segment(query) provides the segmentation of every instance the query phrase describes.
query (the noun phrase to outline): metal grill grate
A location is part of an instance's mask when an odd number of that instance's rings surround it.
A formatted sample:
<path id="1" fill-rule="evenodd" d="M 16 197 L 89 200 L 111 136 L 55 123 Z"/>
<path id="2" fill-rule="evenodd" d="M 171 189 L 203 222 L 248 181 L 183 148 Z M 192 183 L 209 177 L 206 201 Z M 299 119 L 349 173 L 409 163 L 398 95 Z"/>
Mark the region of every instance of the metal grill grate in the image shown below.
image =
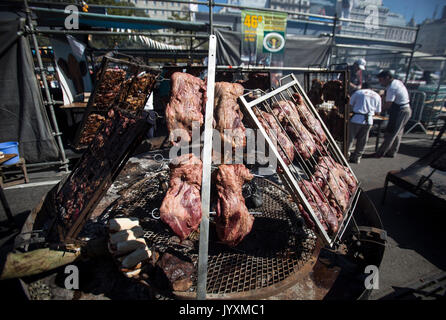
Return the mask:
<path id="1" fill-rule="evenodd" d="M 207 287 L 206 291 L 210 294 L 225 294 L 240 293 L 267 288 L 283 281 L 295 273 L 312 258 L 316 247 L 316 235 L 309 229 L 305 227 L 299 213 L 297 205 L 291 201 L 290 196 L 285 190 L 266 179 L 260 178 L 253 178 L 262 193 L 263 203 L 261 207 L 249 209 L 262 214 L 256 214 L 254 224 L 251 232 L 236 248 L 231 248 L 218 242 L 212 219 L 210 225 Z M 193 262 L 196 267 L 198 258 L 198 234 L 192 234 L 186 242 L 179 243 L 174 234 L 160 220 L 153 217 L 151 212 L 160 206 L 165 194 L 163 185 L 168 182 L 168 170 L 162 170 L 153 174 L 129 188 L 117 203 L 109 209 L 110 213 L 117 216 L 124 215 L 138 217 L 145 232 L 145 238 L 148 246 L 161 252 L 172 251 Z M 196 292 L 196 277 L 190 292 Z"/>
<path id="2" fill-rule="evenodd" d="M 326 244 L 333 246 L 337 240 L 341 238 L 351 217 L 359 195 L 359 182 L 347 162 L 327 128 L 314 108 L 294 75 L 291 75 L 281 79 L 281 87 L 267 93 L 259 91 L 254 93 L 258 98 L 248 102 L 254 94 L 249 93 L 239 97 L 243 104 L 245 113 L 257 129 L 261 132 L 277 159 L 280 167 L 279 174 L 297 203 L 301 203 L 304 208 L 311 216 L 319 233 Z M 298 99 L 296 94 L 302 98 L 302 108 L 318 121 L 326 137 L 325 142 L 315 130 L 310 138 L 314 140 L 314 151 L 307 144 L 309 131 L 299 130 L 298 125 L 305 126 L 299 121 L 294 121 L 282 105 L 278 104 L 279 101 L 290 101 L 296 104 Z M 342 218 L 336 231 L 326 230 L 317 216 L 315 210 L 321 215 L 329 209 L 334 216 L 342 212 Z M 342 166 L 342 170 L 354 181 L 355 188 L 341 188 L 343 178 L 332 176 L 331 167 L 339 164 Z M 328 207 L 322 208 L 323 204 L 317 200 L 304 182 L 310 182 L 321 196 L 324 204 L 334 203 Z M 323 180 L 324 187 L 329 189 L 328 193 L 323 191 L 321 186 L 316 183 L 315 170 L 321 167 L 326 167 L 327 171 L 319 175 L 319 179 Z M 287 131 L 283 126 L 278 114 L 272 111 L 274 103 L 288 123 Z M 285 136 L 291 144 L 295 155 L 294 157 L 287 151 L 284 139 L 280 134 Z M 296 174 L 295 164 L 306 174 Z M 303 112 L 306 122 L 311 123 L 308 115 Z M 343 198 L 342 192 L 348 192 L 347 198 Z M 290 137 L 290 131 L 295 135 L 295 139 Z M 302 143 L 297 147 L 295 141 Z M 339 201 L 342 199 L 348 199 L 348 201 Z M 302 135 L 307 131 L 307 136 Z M 286 79 L 287 83 L 282 84 Z"/>

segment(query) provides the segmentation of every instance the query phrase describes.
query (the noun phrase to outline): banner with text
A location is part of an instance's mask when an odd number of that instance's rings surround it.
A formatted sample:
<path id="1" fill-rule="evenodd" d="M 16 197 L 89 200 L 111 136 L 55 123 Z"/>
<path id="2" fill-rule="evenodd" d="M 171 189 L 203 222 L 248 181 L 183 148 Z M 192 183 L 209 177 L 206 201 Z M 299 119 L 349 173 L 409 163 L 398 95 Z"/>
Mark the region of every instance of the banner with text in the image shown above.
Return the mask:
<path id="1" fill-rule="evenodd" d="M 241 59 L 244 64 L 283 67 L 283 57 L 286 39 L 287 13 L 281 13 L 269 12 L 254 10 L 241 10 L 242 31 L 243 37 L 241 49 Z"/>

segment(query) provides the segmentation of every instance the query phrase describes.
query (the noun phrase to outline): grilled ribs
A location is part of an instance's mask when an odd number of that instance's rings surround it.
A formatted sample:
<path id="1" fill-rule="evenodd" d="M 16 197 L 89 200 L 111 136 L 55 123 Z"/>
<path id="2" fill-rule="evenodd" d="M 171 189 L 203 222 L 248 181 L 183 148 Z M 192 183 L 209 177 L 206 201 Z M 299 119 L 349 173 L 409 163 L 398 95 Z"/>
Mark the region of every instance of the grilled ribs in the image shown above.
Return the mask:
<path id="1" fill-rule="evenodd" d="M 313 137 L 301 122 L 299 115 L 293 102 L 288 100 L 283 100 L 273 104 L 273 112 L 284 127 L 290 138 L 294 141 L 294 145 L 296 149 L 303 159 L 309 159 L 313 154 L 316 150 L 316 144 Z"/>
<path id="2" fill-rule="evenodd" d="M 293 161 L 294 157 L 294 149 L 293 144 L 284 131 L 280 127 L 273 115 L 267 113 L 256 108 L 253 108 L 254 112 L 257 116 L 259 121 L 272 141 L 273 143 L 277 143 L 277 149 L 281 157 L 287 166 Z M 282 148 L 279 146 L 281 144 Z"/>
<path id="3" fill-rule="evenodd" d="M 231 145 L 233 149 L 238 148 L 243 148 L 246 144 L 245 127 L 242 122 L 243 116 L 237 101 L 238 97 L 242 95 L 244 90 L 243 86 L 235 83 L 221 82 L 217 82 L 215 85 L 215 101 L 214 106 L 215 128 L 219 131 L 223 147 L 225 143 Z"/>
<path id="4" fill-rule="evenodd" d="M 213 174 L 213 180 L 215 184 L 218 197 L 216 209 L 216 225 L 217 235 L 221 242 L 232 247 L 238 245 L 251 230 L 254 220 L 254 216 L 250 215 L 245 204 L 245 200 L 242 194 L 242 188 L 245 181 L 249 181 L 254 177 L 245 166 L 241 164 L 236 164 L 232 165 L 220 165 L 218 169 Z"/>
<path id="5" fill-rule="evenodd" d="M 315 137 L 315 141 L 319 144 L 323 144 L 327 139 L 327 138 L 322 128 L 320 121 L 317 119 L 303 102 L 301 97 L 298 93 L 294 93 L 293 96 L 296 100 L 296 104 L 295 105 L 301 121 L 305 126 Z"/>
<path id="6" fill-rule="evenodd" d="M 338 210 L 329 205 L 329 204 L 326 200 L 326 198 L 319 188 L 319 186 L 313 182 L 303 180 L 299 182 L 299 186 L 309 202 L 312 208 L 325 230 L 329 229 L 332 233 L 336 233 L 338 229 Z"/>
<path id="7" fill-rule="evenodd" d="M 167 127 L 170 133 L 169 140 L 172 144 L 176 145 L 191 142 L 193 123 L 195 121 L 200 128 L 203 123 L 203 112 L 206 101 L 206 89 L 205 82 L 198 78 L 186 73 L 176 72 L 171 75 L 171 85 L 170 100 L 166 107 L 165 113 L 166 117 Z"/>
<path id="8" fill-rule="evenodd" d="M 169 188 L 160 208 L 160 217 L 163 222 L 170 226 L 174 233 L 178 235 L 181 239 L 187 238 L 191 232 L 197 230 L 201 221 L 202 214 L 201 207 L 201 195 L 202 171 L 202 161 L 192 154 L 185 154 L 173 160 L 169 165 L 170 169 L 170 177 Z"/>
<path id="9" fill-rule="evenodd" d="M 357 185 L 352 175 L 347 168 L 337 163 L 330 157 L 326 156 L 319 159 L 319 163 L 316 166 L 316 171 L 314 175 L 317 183 L 321 188 L 326 196 L 329 200 L 331 206 L 339 209 L 338 220 L 342 220 L 342 215 L 340 212 L 344 212 L 347 209 L 350 197 L 350 193 L 353 194 L 351 190 L 355 190 Z"/>

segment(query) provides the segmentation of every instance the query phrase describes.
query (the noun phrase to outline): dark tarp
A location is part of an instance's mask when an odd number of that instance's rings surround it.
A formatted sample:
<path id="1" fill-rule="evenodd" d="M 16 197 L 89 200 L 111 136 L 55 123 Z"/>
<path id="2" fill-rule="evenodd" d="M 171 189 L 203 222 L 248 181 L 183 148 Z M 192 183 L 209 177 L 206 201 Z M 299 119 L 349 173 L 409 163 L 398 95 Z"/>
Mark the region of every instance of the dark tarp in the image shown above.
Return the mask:
<path id="1" fill-rule="evenodd" d="M 49 120 L 43 105 L 41 93 L 34 71 L 34 66 L 28 40 L 24 36 L 20 36 L 16 33 L 24 29 L 24 19 L 13 13 L 0 12 L 0 67 L 1 71 L 0 76 L 0 142 L 19 141 L 19 152 L 21 157 L 25 158 L 27 163 L 39 163 L 59 160 L 59 152 L 54 138 L 52 134 Z"/>
<path id="2" fill-rule="evenodd" d="M 283 67 L 307 67 L 311 65 L 325 65 L 330 48 L 331 38 L 327 37 L 318 38 L 301 36 L 291 36 L 287 35 L 285 47 L 284 60 Z M 215 32 L 217 39 L 217 65 L 226 65 L 237 66 L 241 65 L 241 46 L 242 34 L 239 32 L 235 32 L 226 30 L 216 29 Z"/>

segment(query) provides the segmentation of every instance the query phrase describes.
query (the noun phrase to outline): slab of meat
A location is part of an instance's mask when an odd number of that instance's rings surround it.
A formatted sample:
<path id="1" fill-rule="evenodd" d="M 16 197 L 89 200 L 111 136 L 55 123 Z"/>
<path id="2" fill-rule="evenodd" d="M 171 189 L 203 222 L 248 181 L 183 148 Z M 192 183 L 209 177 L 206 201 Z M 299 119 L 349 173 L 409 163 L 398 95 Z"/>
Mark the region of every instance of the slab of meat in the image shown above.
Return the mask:
<path id="1" fill-rule="evenodd" d="M 294 145 L 301 156 L 305 159 L 309 159 L 313 154 L 316 150 L 316 144 L 312 136 L 309 132 L 301 122 L 296 107 L 292 101 L 287 100 L 283 100 L 273 104 L 273 111 L 283 126 L 294 143 Z"/>
<path id="2" fill-rule="evenodd" d="M 238 103 L 237 100 L 239 96 L 243 95 L 244 89 L 242 85 L 236 83 L 218 82 L 215 85 L 214 113 L 215 121 L 215 127 L 220 133 L 222 143 L 221 148 L 223 149 L 225 143 L 231 145 L 233 149 L 238 148 L 243 148 L 246 144 L 246 134 L 245 136 L 246 129 L 242 122 L 243 116 Z M 225 130 L 227 131 L 225 135 Z"/>
<path id="3" fill-rule="evenodd" d="M 245 204 L 245 200 L 242 194 L 242 188 L 245 181 L 249 181 L 254 177 L 245 166 L 241 164 L 235 164 L 233 165 L 220 165 L 218 169 L 213 174 L 213 180 L 216 186 L 218 197 L 216 211 L 216 225 L 217 235 L 220 240 L 227 245 L 232 247 L 238 245 L 251 230 L 254 220 L 254 216 L 250 215 Z"/>
<path id="4" fill-rule="evenodd" d="M 354 177 L 349 168 L 340 164 L 336 162 L 329 156 L 319 157 L 319 165 L 331 170 L 335 167 L 337 169 L 336 173 L 346 184 L 351 194 L 353 194 L 356 189 L 357 185 L 357 184 Z"/>
<path id="5" fill-rule="evenodd" d="M 202 214 L 201 207 L 201 195 L 202 169 L 202 161 L 192 154 L 185 154 L 173 160 L 170 164 L 170 177 L 169 188 L 160 208 L 160 218 L 165 223 L 182 239 L 187 238 L 191 232 L 197 230 L 201 221 Z"/>
<path id="6" fill-rule="evenodd" d="M 194 121 L 201 127 L 204 121 L 203 112 L 206 101 L 206 89 L 205 82 L 198 78 L 186 73 L 176 72 L 171 75 L 171 85 L 170 100 L 166 107 L 166 117 L 167 127 L 170 133 L 169 140 L 172 144 L 176 145 L 190 142 L 192 135 L 192 126 Z"/>
<path id="7" fill-rule="evenodd" d="M 155 282 L 162 288 L 167 288 L 176 291 L 187 291 L 193 284 L 192 277 L 195 272 L 195 268 L 193 263 L 183 260 L 166 252 L 157 262 L 156 267 L 157 265 Z"/>
<path id="8" fill-rule="evenodd" d="M 99 114 L 94 113 L 90 113 L 92 114 L 89 114 L 83 129 L 80 135 L 79 141 L 79 145 L 88 145 L 96 136 L 99 129 L 103 122 L 105 122 L 105 117 Z"/>
<path id="9" fill-rule="evenodd" d="M 344 179 L 348 175 L 342 165 L 338 165 L 334 160 L 329 157 L 321 157 L 316 169 L 314 176 L 318 184 L 323 191 L 330 203 L 334 208 L 339 208 L 342 213 L 346 211 L 350 197 L 349 190 L 349 186 Z M 342 219 L 342 215 L 338 215 L 338 220 Z M 356 184 L 353 179 L 353 183 Z"/>
<path id="10" fill-rule="evenodd" d="M 303 102 L 301 96 L 297 93 L 292 94 L 296 100 L 296 104 L 295 105 L 301 121 L 305 126 L 315 137 L 315 141 L 319 144 L 324 143 L 327 139 L 327 138 L 323 130 L 320 122 L 313 114 Z"/>
<path id="11" fill-rule="evenodd" d="M 308 93 L 308 96 L 313 105 L 316 106 L 323 103 L 322 94 L 322 90 L 324 83 L 324 82 L 317 79 L 313 79 L 312 82 L 311 87 Z"/>
<path id="12" fill-rule="evenodd" d="M 326 231 L 329 229 L 332 233 L 336 233 L 338 229 L 338 224 L 337 209 L 333 208 L 327 203 L 326 199 L 319 189 L 318 185 L 312 182 L 305 180 L 299 181 L 299 186 L 304 194 L 317 217 Z"/>
<path id="13" fill-rule="evenodd" d="M 294 157 L 294 149 L 293 144 L 284 131 L 280 127 L 277 123 L 273 115 L 267 113 L 256 108 L 254 108 L 254 112 L 257 116 L 260 122 L 268 135 L 273 142 L 277 142 L 277 149 L 281 157 L 287 166 L 293 161 Z M 283 149 L 278 145 L 280 144 L 283 148 Z"/>

